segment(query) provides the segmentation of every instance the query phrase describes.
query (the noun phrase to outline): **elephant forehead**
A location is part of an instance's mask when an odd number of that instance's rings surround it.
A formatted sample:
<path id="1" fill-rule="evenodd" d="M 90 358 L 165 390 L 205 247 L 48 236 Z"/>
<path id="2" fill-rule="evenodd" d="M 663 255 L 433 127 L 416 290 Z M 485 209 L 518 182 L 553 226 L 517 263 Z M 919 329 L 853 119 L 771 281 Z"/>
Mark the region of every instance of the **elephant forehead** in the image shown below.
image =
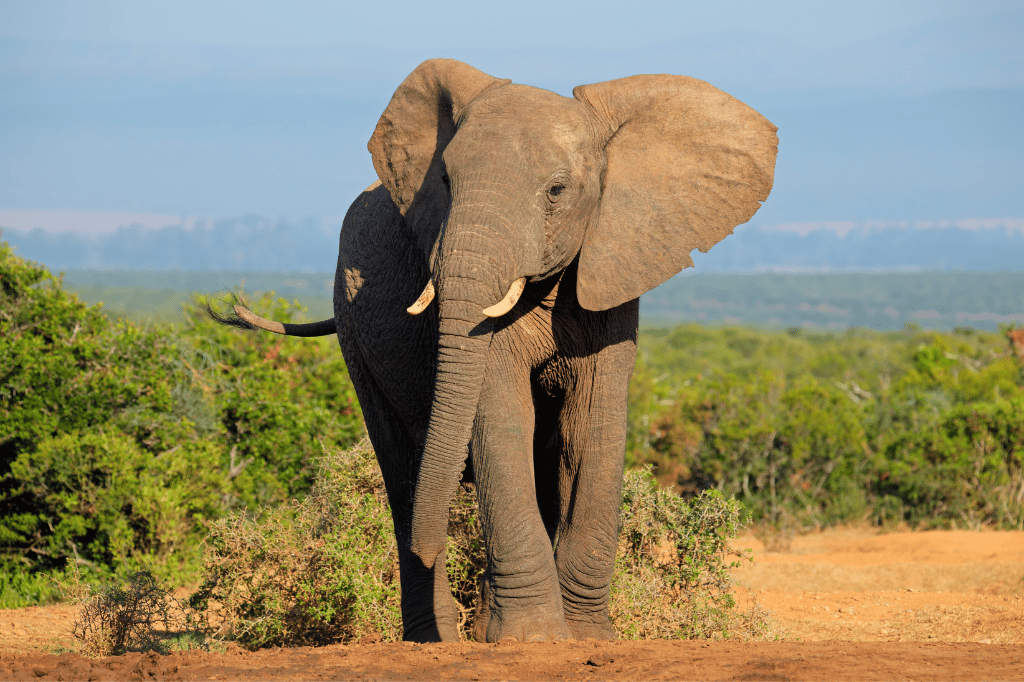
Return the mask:
<path id="1" fill-rule="evenodd" d="M 591 139 L 589 124 L 578 102 L 538 88 L 512 85 L 494 89 L 469 105 L 461 117 L 458 133 L 452 143 L 452 160 L 456 157 L 502 156 L 503 151 L 533 162 L 568 162 L 584 151 Z"/>

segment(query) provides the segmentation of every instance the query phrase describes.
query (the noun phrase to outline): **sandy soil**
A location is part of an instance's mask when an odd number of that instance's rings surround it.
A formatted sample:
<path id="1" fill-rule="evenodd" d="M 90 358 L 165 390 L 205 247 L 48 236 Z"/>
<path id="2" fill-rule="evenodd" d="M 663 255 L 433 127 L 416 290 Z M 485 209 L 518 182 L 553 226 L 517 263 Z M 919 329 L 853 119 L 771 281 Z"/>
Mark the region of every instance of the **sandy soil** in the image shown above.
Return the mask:
<path id="1" fill-rule="evenodd" d="M 74 646 L 68 635 L 75 610 L 67 606 L 0 611 L 0 679 L 48 680 L 338 679 L 425 680 L 715 680 L 1024 680 L 1024 532 L 934 532 L 881 534 L 868 530 L 841 530 L 795 538 L 784 552 L 766 552 L 762 543 L 750 535 L 739 542 L 752 550 L 756 563 L 737 570 L 736 577 L 750 588 L 743 601 L 755 600 L 773 612 L 787 638 L 779 642 L 580 642 L 520 645 L 450 644 L 370 644 L 247 652 L 231 646 L 226 653 L 181 652 L 169 655 L 137 654 L 93 660 L 74 653 L 52 654 Z"/>

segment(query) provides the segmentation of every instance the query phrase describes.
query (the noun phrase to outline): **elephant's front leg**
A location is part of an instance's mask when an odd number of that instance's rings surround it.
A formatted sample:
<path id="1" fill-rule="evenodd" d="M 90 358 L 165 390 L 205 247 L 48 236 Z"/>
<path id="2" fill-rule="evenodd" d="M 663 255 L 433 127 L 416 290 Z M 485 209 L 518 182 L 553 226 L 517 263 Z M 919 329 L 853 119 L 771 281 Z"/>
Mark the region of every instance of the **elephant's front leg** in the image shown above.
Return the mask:
<path id="1" fill-rule="evenodd" d="M 473 455 L 482 527 L 486 543 L 488 562 L 485 593 L 489 622 L 478 624 L 477 632 L 486 632 L 486 640 L 492 642 L 510 639 L 521 641 L 555 641 L 570 638 L 571 633 L 565 621 L 552 547 L 538 507 L 534 481 L 533 456 L 534 415 L 528 370 L 490 364 L 474 426 Z"/>
<path id="2" fill-rule="evenodd" d="M 617 548 L 626 433 L 626 412 L 628 384 L 635 358 L 635 345 L 625 343 L 603 348 L 598 354 L 578 359 L 575 385 L 567 391 L 561 426 L 564 451 L 559 482 L 560 515 L 556 559 L 565 616 L 574 638 L 616 639 L 616 633 L 609 619 L 609 594 Z"/>
<path id="3" fill-rule="evenodd" d="M 402 596 L 403 640 L 417 642 L 458 641 L 458 617 L 448 578 L 445 552 L 440 555 L 431 569 L 426 569 L 420 559 L 408 550 L 411 534 L 403 534 L 396 539 L 404 549 L 399 549 L 399 562 Z"/>

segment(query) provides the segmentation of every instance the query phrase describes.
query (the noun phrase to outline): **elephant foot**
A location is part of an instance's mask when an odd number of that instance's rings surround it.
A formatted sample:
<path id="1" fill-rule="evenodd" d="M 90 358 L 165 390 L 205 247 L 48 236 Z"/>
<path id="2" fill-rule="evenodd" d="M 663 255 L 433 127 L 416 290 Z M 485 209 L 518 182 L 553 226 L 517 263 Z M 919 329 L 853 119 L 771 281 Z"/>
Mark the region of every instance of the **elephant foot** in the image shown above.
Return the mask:
<path id="1" fill-rule="evenodd" d="M 572 639 L 572 634 L 560 610 L 537 608 L 509 614 L 508 609 L 491 611 L 489 622 L 478 624 L 478 628 L 486 624 L 486 642 L 503 642 L 507 641 L 528 642 L 562 641 Z"/>
<path id="2" fill-rule="evenodd" d="M 460 639 L 458 630 L 454 599 L 451 599 L 447 607 L 440 613 L 433 613 L 429 612 L 403 616 L 403 640 L 420 643 L 441 642 L 456 642 Z"/>
<path id="3" fill-rule="evenodd" d="M 583 640 L 590 638 L 602 641 L 617 640 L 618 636 L 614 628 L 607 617 L 587 620 L 574 620 L 567 618 L 567 623 L 574 639 Z"/>

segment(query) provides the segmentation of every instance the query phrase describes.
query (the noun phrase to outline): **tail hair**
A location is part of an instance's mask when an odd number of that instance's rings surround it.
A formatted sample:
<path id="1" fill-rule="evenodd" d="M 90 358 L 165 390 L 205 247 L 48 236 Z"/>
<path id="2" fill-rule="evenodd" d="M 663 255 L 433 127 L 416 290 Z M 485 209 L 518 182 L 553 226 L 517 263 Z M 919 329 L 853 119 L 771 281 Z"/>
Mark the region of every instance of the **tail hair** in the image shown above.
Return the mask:
<path id="1" fill-rule="evenodd" d="M 248 308 L 242 300 L 233 292 L 227 292 L 231 306 L 229 314 L 224 315 L 215 310 L 209 300 L 198 305 L 206 314 L 210 318 L 216 322 L 223 325 L 251 331 L 258 331 L 258 328 L 240 317 L 234 309 L 234 305 L 242 305 Z"/>

